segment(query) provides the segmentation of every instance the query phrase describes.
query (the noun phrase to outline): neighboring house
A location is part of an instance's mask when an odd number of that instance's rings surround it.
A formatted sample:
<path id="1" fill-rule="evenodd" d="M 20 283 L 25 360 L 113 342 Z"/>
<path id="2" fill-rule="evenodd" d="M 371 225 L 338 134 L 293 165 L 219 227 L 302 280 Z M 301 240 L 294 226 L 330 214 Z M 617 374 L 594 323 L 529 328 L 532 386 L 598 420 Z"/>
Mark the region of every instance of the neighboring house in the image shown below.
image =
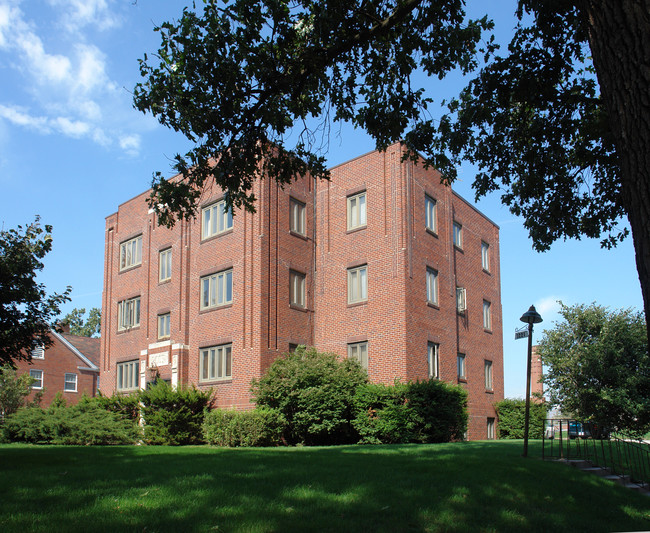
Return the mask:
<path id="1" fill-rule="evenodd" d="M 498 227 L 440 181 L 440 173 L 401 159 L 402 149 L 398 143 L 381 153 L 375 151 L 333 168 L 330 182 L 302 177 L 282 189 L 270 178 L 255 182 L 256 213 L 224 211 L 224 194 L 217 189 L 205 193 L 196 220 L 177 222 L 173 229 L 158 226 L 154 212 L 147 207 L 148 191 L 123 204 L 106 221 L 101 363 L 103 393 L 126 392 L 145 387 L 156 373 L 173 384 L 193 383 L 202 388 L 213 388 L 218 407 L 250 408 L 250 382 L 261 376 L 275 358 L 301 344 L 359 359 L 372 381 L 387 383 L 433 377 L 464 386 L 469 392 L 469 439 L 493 438 L 496 432 L 494 403 L 503 398 L 503 361 Z"/>
<path id="2" fill-rule="evenodd" d="M 16 363 L 17 371 L 28 373 L 37 380 L 32 386 L 33 391 L 26 400 L 31 401 L 37 391 L 42 392 L 41 408 L 49 406 L 57 393 L 61 392 L 68 405 L 75 404 L 84 393 L 91 397 L 95 396 L 98 388 L 99 380 L 99 359 L 100 339 L 73 335 L 67 332 L 68 328 L 64 326 L 64 333 L 58 333 L 51 329 L 52 345 L 45 350 L 41 347 L 32 351 L 32 362 L 21 361 Z"/>

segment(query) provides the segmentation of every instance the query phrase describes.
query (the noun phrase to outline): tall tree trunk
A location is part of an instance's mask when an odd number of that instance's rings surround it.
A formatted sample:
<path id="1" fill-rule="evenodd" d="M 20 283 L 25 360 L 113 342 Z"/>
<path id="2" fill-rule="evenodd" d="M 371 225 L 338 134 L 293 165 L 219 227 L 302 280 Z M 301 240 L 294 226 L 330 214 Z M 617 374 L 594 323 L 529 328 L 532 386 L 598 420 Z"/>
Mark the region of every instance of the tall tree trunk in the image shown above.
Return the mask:
<path id="1" fill-rule="evenodd" d="M 641 286 L 650 346 L 650 0 L 578 0 L 577 3 L 586 17 L 590 46 L 603 100 L 608 113 L 620 161 L 622 181 L 622 203 L 627 213 L 633 237 L 637 269 Z"/>

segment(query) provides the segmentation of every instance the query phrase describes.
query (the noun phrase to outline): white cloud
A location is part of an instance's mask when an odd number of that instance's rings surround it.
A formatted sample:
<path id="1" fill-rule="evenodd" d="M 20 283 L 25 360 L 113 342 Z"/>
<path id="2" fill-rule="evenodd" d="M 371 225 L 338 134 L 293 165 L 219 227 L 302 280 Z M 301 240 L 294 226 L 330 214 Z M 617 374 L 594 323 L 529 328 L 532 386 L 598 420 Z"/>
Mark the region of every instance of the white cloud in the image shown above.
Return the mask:
<path id="1" fill-rule="evenodd" d="M 47 118 L 43 117 L 35 117 L 30 115 L 20 108 L 16 107 L 9 107 L 0 104 L 0 117 L 5 119 L 13 124 L 36 130 L 42 133 L 48 133 L 51 131 L 49 127 Z"/>
<path id="2" fill-rule="evenodd" d="M 86 136 L 91 129 L 90 125 L 85 122 L 70 119 L 65 117 L 57 117 L 53 122 L 58 130 L 65 135 L 75 138 L 80 138 Z"/>
<path id="3" fill-rule="evenodd" d="M 561 297 L 551 295 L 543 298 L 539 300 L 535 303 L 535 307 L 537 311 L 542 317 L 547 316 L 554 315 L 558 313 L 560 309 L 559 301 L 561 301 Z"/>
<path id="4" fill-rule="evenodd" d="M 119 138 L 119 144 L 122 149 L 131 155 L 135 155 L 139 152 L 140 144 L 141 140 L 139 135 L 127 135 Z"/>
<path id="5" fill-rule="evenodd" d="M 118 25 L 119 19 L 109 9 L 109 3 L 105 0 L 48 0 L 50 5 L 60 10 L 61 16 L 60 15 L 61 26 L 72 33 L 80 30 L 87 26 L 93 26 L 101 30 L 105 30 Z"/>

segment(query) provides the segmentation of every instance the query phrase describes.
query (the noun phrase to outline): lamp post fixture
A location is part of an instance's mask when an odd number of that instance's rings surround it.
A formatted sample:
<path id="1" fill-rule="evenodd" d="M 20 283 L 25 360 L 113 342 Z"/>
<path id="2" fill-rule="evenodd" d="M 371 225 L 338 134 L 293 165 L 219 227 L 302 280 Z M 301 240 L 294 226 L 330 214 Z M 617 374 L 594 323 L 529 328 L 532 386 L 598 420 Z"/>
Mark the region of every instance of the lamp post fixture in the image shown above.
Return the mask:
<path id="1" fill-rule="evenodd" d="M 528 324 L 528 342 L 527 365 L 527 375 L 526 394 L 525 413 L 524 446 L 523 457 L 527 457 L 528 449 L 529 425 L 530 398 L 531 390 L 531 371 L 532 349 L 532 342 L 533 324 L 540 323 L 542 322 L 542 318 L 536 310 L 533 304 L 528 311 L 521 316 L 520 320 L 523 322 Z"/>

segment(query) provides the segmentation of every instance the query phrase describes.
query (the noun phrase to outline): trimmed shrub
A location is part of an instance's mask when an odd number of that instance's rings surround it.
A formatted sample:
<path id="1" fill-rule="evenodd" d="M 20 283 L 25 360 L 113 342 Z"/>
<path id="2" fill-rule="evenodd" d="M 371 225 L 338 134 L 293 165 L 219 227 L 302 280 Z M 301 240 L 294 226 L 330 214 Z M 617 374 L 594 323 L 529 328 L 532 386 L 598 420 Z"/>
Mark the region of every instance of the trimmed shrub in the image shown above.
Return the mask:
<path id="1" fill-rule="evenodd" d="M 366 373 L 357 361 L 347 358 L 339 359 L 335 354 L 319 353 L 312 347 L 299 346 L 294 353 L 286 354 L 274 361 L 265 375 L 259 381 L 254 379 L 251 389 L 257 405 L 277 409 L 284 417 L 287 423 L 286 441 L 292 444 L 322 445 L 350 443 L 357 441 L 357 434 L 352 425 L 354 414 L 354 398 L 357 387 L 367 381 Z"/>
<path id="2" fill-rule="evenodd" d="M 213 406 L 212 391 L 202 391 L 193 386 L 174 389 L 166 381 L 160 380 L 146 390 L 139 391 L 137 397 L 141 405 L 142 417 L 144 421 L 144 442 L 148 444 L 161 445 L 176 445 L 199 444 L 203 443 L 202 426 L 206 410 Z"/>
<path id="3" fill-rule="evenodd" d="M 424 443 L 445 442 L 462 439 L 467 425 L 467 392 L 460 387 L 433 379 L 425 381 L 409 382 L 405 384 L 397 382 L 392 386 L 377 384 L 367 384 L 358 388 L 355 400 L 357 413 L 353 425 L 360 435 L 360 443 L 379 444 L 414 442 Z"/>
<path id="4" fill-rule="evenodd" d="M 525 415 L 525 399 L 509 399 L 507 398 L 495 404 L 495 408 L 498 416 L 498 437 L 502 439 L 521 439 L 524 437 Z M 529 438 L 536 439 L 542 439 L 544 428 L 544 421 L 547 416 L 547 408 L 545 404 L 531 401 L 530 405 Z"/>
<path id="5" fill-rule="evenodd" d="M 139 421 L 140 415 L 140 406 L 137 392 L 128 395 L 120 394 L 114 394 L 110 397 L 104 396 L 100 392 L 94 399 L 105 409 L 120 415 L 125 418 L 135 421 Z"/>
<path id="6" fill-rule="evenodd" d="M 83 397 L 78 404 L 70 407 L 54 405 L 45 410 L 37 407 L 22 408 L 7 418 L 4 430 L 7 439 L 14 442 L 25 442 L 41 444 L 100 445 L 133 444 L 141 438 L 140 430 L 134 422 L 114 413 L 107 411 L 96 401 Z"/>
<path id="7" fill-rule="evenodd" d="M 203 425 L 203 437 L 206 443 L 211 445 L 232 447 L 267 446 L 276 446 L 282 444 L 282 435 L 286 428 L 286 421 L 281 413 L 274 409 L 261 407 L 253 410 L 243 411 L 215 409 L 206 414 Z"/>

